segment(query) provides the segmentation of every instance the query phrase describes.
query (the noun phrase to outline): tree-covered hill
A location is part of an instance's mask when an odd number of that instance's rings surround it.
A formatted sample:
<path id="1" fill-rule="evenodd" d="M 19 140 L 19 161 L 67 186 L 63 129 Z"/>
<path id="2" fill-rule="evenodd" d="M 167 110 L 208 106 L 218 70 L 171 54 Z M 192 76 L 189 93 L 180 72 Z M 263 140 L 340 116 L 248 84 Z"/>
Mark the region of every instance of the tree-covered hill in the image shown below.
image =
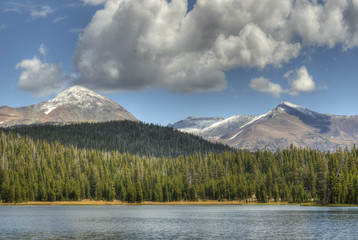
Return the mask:
<path id="1" fill-rule="evenodd" d="M 314 150 L 292 148 L 271 152 L 258 150 L 252 153 L 246 150 L 234 151 L 219 153 L 196 154 L 174 157 L 157 157 L 122 154 L 117 151 L 102 151 L 95 149 L 82 149 L 62 144 L 58 141 L 50 142 L 20 135 L 0 130 L 0 200 L 5 202 L 40 201 L 55 201 L 89 199 L 110 201 L 116 199 L 126 202 L 156 201 L 161 202 L 183 200 L 187 201 L 206 200 L 249 200 L 254 194 L 259 202 L 266 202 L 270 199 L 277 201 L 286 201 L 298 203 L 315 201 L 324 204 L 330 203 L 334 204 L 341 203 L 358 204 L 358 150 L 354 148 L 350 150 L 339 150 L 333 153 Z"/>
<path id="2" fill-rule="evenodd" d="M 18 133 L 23 136 L 29 136 L 35 139 L 45 140 L 51 142 L 58 141 L 69 146 L 71 145 L 78 148 L 93 149 L 108 151 L 114 150 L 125 153 L 135 154 L 141 156 L 170 156 L 189 155 L 197 152 L 206 153 L 212 152 L 217 153 L 233 150 L 231 148 L 222 144 L 211 143 L 205 140 L 200 137 L 178 131 L 171 128 L 131 121 L 114 121 L 102 123 L 86 123 L 62 125 L 39 125 L 25 126 L 2 130 L 6 132 Z"/>

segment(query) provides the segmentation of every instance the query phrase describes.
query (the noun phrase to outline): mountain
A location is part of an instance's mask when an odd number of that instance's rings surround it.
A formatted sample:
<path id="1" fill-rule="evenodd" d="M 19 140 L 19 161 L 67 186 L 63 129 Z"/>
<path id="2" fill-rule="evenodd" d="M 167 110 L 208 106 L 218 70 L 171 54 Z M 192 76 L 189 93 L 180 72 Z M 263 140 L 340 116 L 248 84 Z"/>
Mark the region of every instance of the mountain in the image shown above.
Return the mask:
<path id="1" fill-rule="evenodd" d="M 0 127 L 7 127 L 19 125 L 24 125 L 44 123 L 96 122 L 100 122 L 116 120 L 126 120 L 139 121 L 133 115 L 121 106 L 112 100 L 98 94 L 82 86 L 73 86 L 60 93 L 53 99 L 43 102 L 25 107 L 13 108 L 5 106 L 0 107 Z"/>
<path id="2" fill-rule="evenodd" d="M 256 117 L 248 116 L 241 122 L 231 120 L 237 116 L 235 116 L 216 123 L 196 133 L 197 134 L 209 140 L 214 140 L 228 145 L 235 148 L 244 148 L 252 150 L 261 149 L 265 149 L 275 150 L 278 148 L 285 148 L 289 147 L 291 143 L 298 147 L 310 147 L 325 151 L 333 151 L 340 147 L 350 147 L 358 143 L 358 116 L 346 116 L 323 114 L 308 109 L 288 102 L 283 102 L 267 113 Z M 224 123 L 225 128 L 221 127 Z"/>
<path id="3" fill-rule="evenodd" d="M 193 133 L 193 134 L 198 133 L 203 129 L 223 120 L 225 119 L 221 117 L 189 117 L 185 119 L 177 122 L 173 124 L 169 124 L 168 126 L 176 129 L 179 129 L 184 132 Z"/>
<path id="4" fill-rule="evenodd" d="M 257 117 L 245 125 L 241 127 L 240 131 L 232 133 L 232 137 L 223 141 L 228 145 L 238 148 L 261 149 L 265 148 L 273 150 L 279 148 L 287 148 L 291 143 L 296 146 L 301 147 L 310 147 L 325 151 L 333 151 L 340 147 L 350 147 L 355 144 L 358 144 L 358 116 L 343 116 L 323 114 L 315 112 L 303 107 L 287 102 L 283 102 L 275 108 L 267 113 Z"/>

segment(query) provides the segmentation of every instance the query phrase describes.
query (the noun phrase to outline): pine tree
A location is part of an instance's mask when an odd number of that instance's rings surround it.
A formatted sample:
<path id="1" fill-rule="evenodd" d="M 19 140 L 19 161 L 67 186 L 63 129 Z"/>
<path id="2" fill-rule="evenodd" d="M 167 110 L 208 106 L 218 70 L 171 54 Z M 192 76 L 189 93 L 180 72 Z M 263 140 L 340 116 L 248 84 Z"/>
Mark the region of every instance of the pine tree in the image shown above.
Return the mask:
<path id="1" fill-rule="evenodd" d="M 142 183 L 138 182 L 136 184 L 136 202 L 139 203 L 143 202 L 143 194 L 141 184 Z"/>

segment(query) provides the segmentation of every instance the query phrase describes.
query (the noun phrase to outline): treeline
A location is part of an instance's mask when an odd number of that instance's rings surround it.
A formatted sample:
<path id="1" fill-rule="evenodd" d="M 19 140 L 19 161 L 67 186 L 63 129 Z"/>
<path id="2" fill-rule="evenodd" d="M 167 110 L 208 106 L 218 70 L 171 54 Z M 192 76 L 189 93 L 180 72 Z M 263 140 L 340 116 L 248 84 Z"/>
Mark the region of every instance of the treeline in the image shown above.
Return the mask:
<path id="1" fill-rule="evenodd" d="M 211 152 L 218 153 L 233 150 L 225 145 L 208 142 L 200 137 L 185 133 L 179 131 L 169 127 L 164 127 L 152 124 L 147 124 L 140 122 L 129 121 L 116 121 L 100 123 L 84 123 L 64 125 L 43 125 L 25 126 L 2 130 L 6 132 L 18 133 L 24 136 L 29 136 L 34 139 L 45 140 L 51 142 L 58 141 L 69 146 L 73 146 L 77 148 L 96 149 L 107 151 L 115 150 L 124 153 L 135 154 L 141 156 L 154 156 L 158 157 L 165 156 L 170 156 L 175 157 L 181 155 L 189 155 L 198 152 L 206 153 Z"/>
<path id="2" fill-rule="evenodd" d="M 199 153 L 187 156 L 169 157 L 139 157 L 138 155 L 122 154 L 117 151 L 106 151 L 83 149 L 64 145 L 58 141 L 53 142 L 27 137 L 9 132 L 0 131 L 0 199 L 4 202 L 45 201 L 55 201 L 89 199 L 98 200 L 112 200 L 116 199 L 126 202 L 156 201 L 161 202 L 183 200 L 187 201 L 208 200 L 248 200 L 255 194 L 258 202 L 266 202 L 270 200 L 300 203 L 313 201 L 324 204 L 336 204 L 341 203 L 358 204 L 358 152 L 356 148 L 342 150 L 332 153 L 327 153 L 309 149 L 298 149 L 293 147 L 275 152 L 257 150 L 254 154 L 245 150 L 226 152 L 220 154 L 212 153 L 203 154 Z"/>

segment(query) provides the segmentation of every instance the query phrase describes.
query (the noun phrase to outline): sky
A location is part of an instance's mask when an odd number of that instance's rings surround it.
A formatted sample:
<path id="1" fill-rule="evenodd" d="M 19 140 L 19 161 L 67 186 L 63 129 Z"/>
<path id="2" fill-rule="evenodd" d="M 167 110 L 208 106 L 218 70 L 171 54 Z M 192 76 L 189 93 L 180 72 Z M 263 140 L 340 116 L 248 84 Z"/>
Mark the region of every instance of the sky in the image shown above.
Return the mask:
<path id="1" fill-rule="evenodd" d="M 144 122 L 166 125 L 190 116 L 203 117 L 221 116 L 225 118 L 238 114 L 259 115 L 269 111 L 283 101 L 288 101 L 322 113 L 345 115 L 358 115 L 358 0 L 183 0 L 1 0 L 0 5 L 0 106 L 20 107 L 38 103 L 49 99 L 68 87 L 75 85 L 82 85 L 114 100 Z"/>

